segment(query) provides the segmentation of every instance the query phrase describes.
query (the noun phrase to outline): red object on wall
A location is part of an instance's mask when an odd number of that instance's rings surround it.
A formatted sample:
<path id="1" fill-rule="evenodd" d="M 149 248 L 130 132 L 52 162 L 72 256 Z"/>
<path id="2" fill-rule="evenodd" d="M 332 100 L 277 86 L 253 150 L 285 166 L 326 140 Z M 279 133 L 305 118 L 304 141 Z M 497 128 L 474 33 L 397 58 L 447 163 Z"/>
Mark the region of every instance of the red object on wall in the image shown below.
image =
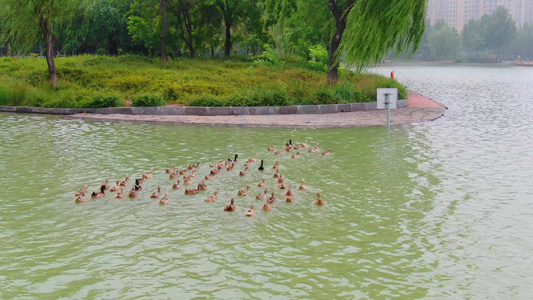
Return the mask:
<path id="1" fill-rule="evenodd" d="M 394 79 L 394 71 L 391 71 L 391 79 Z"/>

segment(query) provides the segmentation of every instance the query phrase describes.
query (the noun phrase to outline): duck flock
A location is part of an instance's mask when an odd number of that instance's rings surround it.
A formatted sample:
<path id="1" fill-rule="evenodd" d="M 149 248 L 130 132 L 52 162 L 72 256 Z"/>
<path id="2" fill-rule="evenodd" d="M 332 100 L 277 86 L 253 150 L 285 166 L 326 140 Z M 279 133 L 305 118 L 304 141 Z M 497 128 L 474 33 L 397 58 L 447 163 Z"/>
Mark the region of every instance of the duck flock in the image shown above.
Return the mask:
<path id="1" fill-rule="evenodd" d="M 185 195 L 195 195 L 208 189 L 206 182 L 215 180 L 222 170 L 234 173 L 240 158 L 236 153 L 234 158 L 211 163 L 209 173 L 201 178 L 201 181 L 197 183 L 196 188 L 184 188 L 192 185 L 200 162 L 194 165 L 189 165 L 181 170 L 175 166 L 169 168 L 165 171 L 174 182 L 170 188 L 172 190 L 178 190 L 183 188 Z M 276 172 L 271 176 L 277 187 L 270 192 L 267 188 L 256 196 L 256 200 L 263 202 L 262 210 L 270 212 L 277 201 L 276 194 L 280 195 L 287 202 L 295 202 L 295 193 L 291 183 L 286 184 L 284 175 L 279 172 L 279 161 L 276 161 L 271 168 Z M 124 180 L 117 180 L 115 186 L 110 186 L 108 178 L 100 187 L 99 192 L 93 192 L 88 198 L 97 199 L 106 196 L 106 191 L 115 192 L 114 198 L 129 198 L 134 199 L 139 197 L 139 192 L 143 190 L 142 184 L 154 176 L 154 168 L 148 173 L 142 173 L 141 178 L 135 179 L 131 189 L 127 193 L 123 190 L 130 185 L 130 179 L 127 175 Z M 273 145 L 267 148 L 268 151 L 278 155 L 291 154 L 291 159 L 298 159 L 302 150 L 311 153 L 320 153 L 320 148 L 318 143 L 309 149 L 307 141 L 294 145 L 290 139 L 282 150 L 277 150 Z M 151 198 L 157 199 L 162 206 L 170 203 L 168 192 L 162 192 L 162 187 L 158 186 L 158 190 L 151 194 Z M 247 158 L 243 165 L 244 169 L 239 171 L 239 176 L 243 177 L 247 175 L 253 165 L 259 161 L 258 157 Z M 88 185 L 86 185 L 75 193 L 75 203 L 85 203 Z M 215 189 L 213 193 L 205 198 L 204 202 L 217 202 L 219 192 Z M 247 185 L 247 189 L 241 189 L 236 192 L 237 197 L 245 197 L 249 195 L 251 186 Z M 230 203 L 224 207 L 224 211 L 235 212 L 234 198 L 231 198 Z M 324 201 L 319 190 L 314 204 L 320 206 L 326 205 Z M 260 160 L 260 164 L 256 171 L 264 173 L 267 168 L 264 164 L 264 160 Z M 245 216 L 255 216 L 254 203 L 245 213 Z M 257 183 L 257 187 L 263 188 L 267 186 L 267 180 L 264 175 L 261 182 Z M 307 190 L 304 178 L 297 190 Z M 330 148 L 321 154 L 325 156 L 331 153 Z"/>

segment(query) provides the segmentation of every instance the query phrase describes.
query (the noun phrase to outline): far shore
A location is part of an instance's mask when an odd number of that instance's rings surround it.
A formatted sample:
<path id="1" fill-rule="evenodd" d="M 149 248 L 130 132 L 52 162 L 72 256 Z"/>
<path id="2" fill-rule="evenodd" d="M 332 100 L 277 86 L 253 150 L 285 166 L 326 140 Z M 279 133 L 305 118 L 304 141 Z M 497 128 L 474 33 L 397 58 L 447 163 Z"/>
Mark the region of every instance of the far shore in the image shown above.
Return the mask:
<path id="1" fill-rule="evenodd" d="M 467 63 L 452 61 L 394 61 L 390 62 L 386 62 L 379 65 L 377 67 L 398 66 L 513 66 L 515 61 L 503 61 L 499 63 Z"/>

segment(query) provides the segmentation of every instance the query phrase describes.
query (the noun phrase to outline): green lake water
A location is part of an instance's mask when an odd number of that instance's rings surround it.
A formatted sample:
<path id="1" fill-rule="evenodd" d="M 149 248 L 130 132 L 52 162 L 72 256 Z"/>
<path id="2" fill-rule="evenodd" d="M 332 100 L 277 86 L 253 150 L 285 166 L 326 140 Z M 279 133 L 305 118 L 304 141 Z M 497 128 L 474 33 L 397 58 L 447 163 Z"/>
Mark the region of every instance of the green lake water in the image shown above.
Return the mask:
<path id="1" fill-rule="evenodd" d="M 533 135 L 531 101 L 533 68 L 432 67 L 395 67 L 395 76 L 415 91 L 448 105 L 447 115 L 437 121 L 393 128 L 390 136 L 384 127 L 336 129 L 268 129 L 91 122 L 36 115 L 0 114 L 0 241 L 0 299 L 115 299 L 119 298 L 164 299 L 214 298 L 219 299 L 278 298 L 319 299 L 460 298 L 527 299 L 533 291 L 532 224 L 533 204 L 531 139 Z M 210 172 L 209 163 L 232 157 L 238 152 L 240 159 L 235 171 L 222 171 L 214 180 L 207 180 L 208 191 L 192 196 L 170 188 L 174 182 L 164 169 L 200 162 L 194 185 Z M 115 199 L 110 191 L 104 198 L 74 204 L 74 193 L 86 184 L 94 191 L 109 178 L 111 185 L 129 175 L 132 180 L 154 168 L 154 177 L 146 181 L 137 199 Z M 321 152 L 331 147 L 330 156 L 302 151 L 299 159 L 291 159 L 290 154 L 275 155 L 266 148 L 271 145 L 281 148 L 291 139 L 296 142 L 320 143 Z M 295 203 L 285 203 L 273 176 L 276 159 L 287 182 L 297 187 L 304 178 L 309 190 L 295 192 Z M 274 190 L 278 199 L 271 212 L 264 212 L 254 196 L 264 189 L 256 186 L 264 175 L 269 190 Z M 265 160 L 266 171 L 260 173 L 255 162 L 247 176 L 238 176 L 245 160 L 256 155 Z M 163 206 L 149 196 L 160 186 L 169 193 L 170 205 Z M 220 194 L 214 204 L 202 201 L 217 188 Z M 235 198 L 236 213 L 223 212 L 230 199 Z M 319 190 L 326 204 L 323 208 L 313 205 Z M 249 218 L 243 214 L 255 202 L 257 216 Z M 237 191 L 251 185 L 250 195 L 238 198 Z M 381 68 L 375 72 L 390 73 L 390 69 Z"/>

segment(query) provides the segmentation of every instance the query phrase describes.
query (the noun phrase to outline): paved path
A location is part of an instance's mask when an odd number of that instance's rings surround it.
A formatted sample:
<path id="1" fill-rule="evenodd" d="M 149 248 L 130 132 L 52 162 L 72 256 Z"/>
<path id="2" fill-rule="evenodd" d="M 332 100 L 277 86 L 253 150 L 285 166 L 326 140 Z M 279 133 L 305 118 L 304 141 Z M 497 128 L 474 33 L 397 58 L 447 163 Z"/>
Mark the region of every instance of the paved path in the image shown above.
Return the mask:
<path id="1" fill-rule="evenodd" d="M 268 115 L 207 116 L 185 115 L 140 115 L 110 114 L 106 115 L 96 114 L 78 114 L 64 117 L 64 118 L 90 120 L 109 121 L 144 122 L 189 125 L 234 126 L 253 127 L 274 127 L 307 128 L 346 127 L 386 126 L 387 118 L 386 110 L 373 110 L 369 111 L 362 111 L 326 114 L 290 114 Z M 434 120 L 442 116 L 446 108 L 438 103 L 415 93 L 409 92 L 409 102 L 407 107 L 391 110 L 391 125 L 408 124 Z"/>

